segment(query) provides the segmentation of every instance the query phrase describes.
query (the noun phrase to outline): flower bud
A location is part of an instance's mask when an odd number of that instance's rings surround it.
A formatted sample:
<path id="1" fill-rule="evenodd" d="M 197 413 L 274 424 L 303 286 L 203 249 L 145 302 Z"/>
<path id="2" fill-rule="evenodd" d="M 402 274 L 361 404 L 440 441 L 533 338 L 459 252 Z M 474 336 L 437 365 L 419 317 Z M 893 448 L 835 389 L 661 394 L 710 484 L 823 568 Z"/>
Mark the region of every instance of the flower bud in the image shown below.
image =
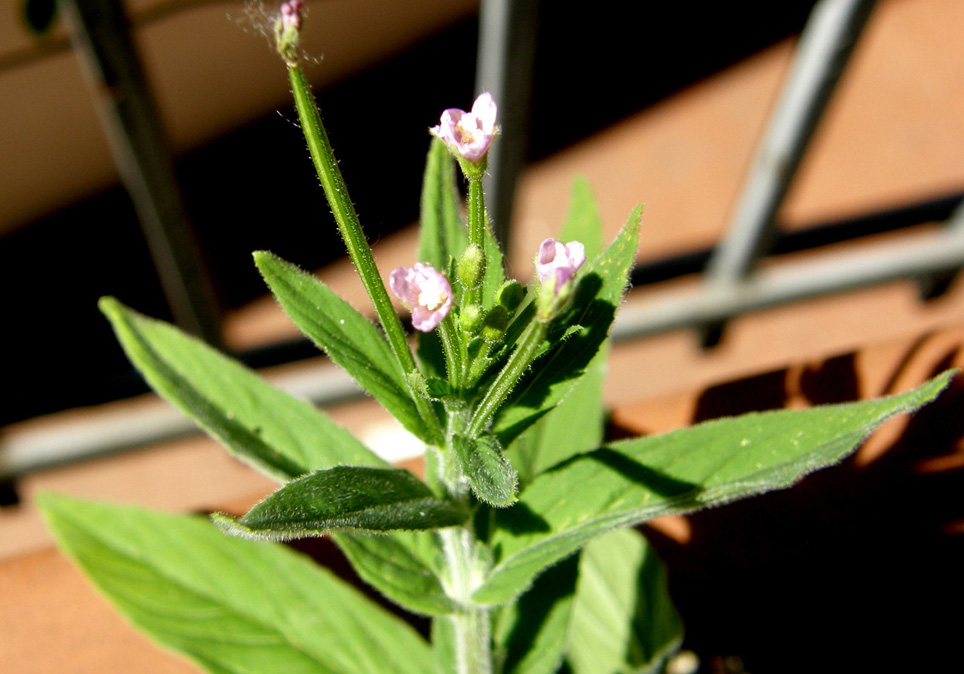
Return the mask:
<path id="1" fill-rule="evenodd" d="M 482 329 L 485 316 L 484 312 L 481 306 L 473 304 L 462 308 L 460 316 L 460 324 L 463 331 L 468 334 L 473 335 L 477 333 Z"/>
<path id="2" fill-rule="evenodd" d="M 505 308 L 510 315 L 517 309 L 523 298 L 523 286 L 517 281 L 513 280 L 509 280 L 501 286 L 497 292 L 495 300 L 497 304 Z"/>
<path id="3" fill-rule="evenodd" d="M 503 338 L 508 321 L 508 314 L 505 308 L 499 305 L 495 305 L 485 318 L 482 328 L 482 336 L 483 340 L 489 343 L 497 342 Z"/>
<path id="4" fill-rule="evenodd" d="M 464 288 L 475 288 L 481 283 L 486 267 L 486 261 L 483 249 L 477 244 L 471 244 L 464 252 L 457 262 L 456 273 L 458 280 Z"/>
<path id="5" fill-rule="evenodd" d="M 302 11 L 304 7 L 304 0 L 288 0 L 280 5 L 279 14 L 274 26 L 276 46 L 278 52 L 290 66 L 296 65 L 302 19 Z"/>
<path id="6" fill-rule="evenodd" d="M 570 302 L 573 292 L 572 278 L 585 262 L 585 252 L 583 244 L 577 241 L 563 244 L 551 238 L 542 243 L 536 259 L 536 268 L 539 281 L 542 283 L 537 300 L 537 317 L 542 321 L 549 321 L 563 312 Z"/>

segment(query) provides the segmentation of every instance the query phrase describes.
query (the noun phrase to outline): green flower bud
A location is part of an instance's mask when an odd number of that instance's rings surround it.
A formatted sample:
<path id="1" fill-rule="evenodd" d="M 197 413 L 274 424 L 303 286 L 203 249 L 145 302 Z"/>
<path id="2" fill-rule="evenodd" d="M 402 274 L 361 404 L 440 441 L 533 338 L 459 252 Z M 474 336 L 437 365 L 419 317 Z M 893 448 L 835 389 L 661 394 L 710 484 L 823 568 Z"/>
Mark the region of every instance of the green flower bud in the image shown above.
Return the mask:
<path id="1" fill-rule="evenodd" d="M 504 335 L 508 320 L 508 313 L 504 307 L 496 304 L 486 317 L 482 327 L 482 337 L 484 341 L 491 343 L 501 340 Z"/>
<path id="2" fill-rule="evenodd" d="M 509 280 L 501 286 L 497 292 L 495 302 L 499 305 L 505 308 L 510 315 L 517 309 L 523 298 L 523 286 L 517 281 L 513 280 Z"/>
<path id="3" fill-rule="evenodd" d="M 554 275 L 547 278 L 540 288 L 536 303 L 536 309 L 537 319 L 543 322 L 548 322 L 560 315 L 567 309 L 573 297 L 574 283 L 568 280 L 562 282 Z"/>
<path id="4" fill-rule="evenodd" d="M 464 252 L 457 262 L 457 278 L 464 288 L 474 288 L 478 286 L 482 280 L 486 266 L 486 261 L 483 249 L 477 244 L 471 244 Z"/>
<path id="5" fill-rule="evenodd" d="M 477 334 L 482 327 L 485 317 L 482 307 L 478 305 L 470 305 L 462 308 L 460 316 L 460 324 L 463 331 L 468 334 Z"/>

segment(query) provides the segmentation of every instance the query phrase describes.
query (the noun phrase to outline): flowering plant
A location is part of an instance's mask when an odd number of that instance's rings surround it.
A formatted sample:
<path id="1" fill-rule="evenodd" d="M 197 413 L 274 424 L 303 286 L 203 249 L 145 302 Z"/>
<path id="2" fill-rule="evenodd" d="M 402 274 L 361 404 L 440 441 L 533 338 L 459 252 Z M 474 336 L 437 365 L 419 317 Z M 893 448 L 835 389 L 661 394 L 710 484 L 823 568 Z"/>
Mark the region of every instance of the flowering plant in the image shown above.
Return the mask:
<path id="1" fill-rule="evenodd" d="M 134 624 L 210 672 L 505 673 L 655 671 L 679 648 L 683 633 L 657 564 L 635 526 L 660 515 L 685 512 L 789 485 L 808 472 L 846 457 L 881 421 L 931 401 L 949 381 L 950 372 L 906 394 L 874 401 L 726 419 L 658 436 L 605 442 L 601 393 L 609 328 L 622 298 L 635 253 L 640 210 L 635 208 L 613 242 L 605 247 L 590 194 L 580 186 L 559 239 L 545 240 L 534 258 L 536 278 L 528 287 L 505 276 L 501 252 L 487 225 L 481 183 L 487 151 L 497 135 L 495 102 L 483 93 L 469 112 L 446 110 L 433 134 L 424 183 L 418 261 L 390 273 L 390 289 L 410 310 L 418 348 L 413 352 L 366 242 L 297 56 L 301 1 L 284 3 L 275 32 L 279 51 L 286 62 L 302 130 L 337 225 L 378 316 L 378 328 L 316 279 L 269 253 L 255 253 L 255 262 L 278 301 L 296 325 L 426 446 L 424 480 L 381 459 L 315 407 L 278 391 L 239 364 L 174 329 L 105 298 L 100 304 L 128 355 L 151 385 L 233 453 L 282 484 L 243 516 L 176 516 L 46 494 L 40 502 L 59 542 Z M 429 634 L 423 634 L 331 573 L 276 542 L 310 536 L 331 536 L 364 581 L 403 610 L 432 619 Z M 456 160 L 469 184 L 463 223 L 455 187 Z M 601 615 L 617 629 L 598 629 Z M 637 624 L 643 603 L 650 622 Z"/>

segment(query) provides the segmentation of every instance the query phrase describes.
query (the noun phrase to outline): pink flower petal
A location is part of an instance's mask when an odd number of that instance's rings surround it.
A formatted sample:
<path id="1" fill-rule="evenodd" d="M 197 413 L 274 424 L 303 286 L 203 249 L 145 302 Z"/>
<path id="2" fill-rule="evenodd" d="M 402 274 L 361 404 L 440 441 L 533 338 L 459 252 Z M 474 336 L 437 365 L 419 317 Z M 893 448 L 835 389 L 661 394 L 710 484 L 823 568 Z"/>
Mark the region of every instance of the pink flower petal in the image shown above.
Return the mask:
<path id="1" fill-rule="evenodd" d="M 448 313 L 451 307 L 453 296 L 450 284 L 444 276 L 428 264 L 416 263 L 413 268 L 399 267 L 390 274 L 389 283 L 392 292 L 412 310 L 412 324 L 415 329 L 425 332 L 432 331 Z"/>

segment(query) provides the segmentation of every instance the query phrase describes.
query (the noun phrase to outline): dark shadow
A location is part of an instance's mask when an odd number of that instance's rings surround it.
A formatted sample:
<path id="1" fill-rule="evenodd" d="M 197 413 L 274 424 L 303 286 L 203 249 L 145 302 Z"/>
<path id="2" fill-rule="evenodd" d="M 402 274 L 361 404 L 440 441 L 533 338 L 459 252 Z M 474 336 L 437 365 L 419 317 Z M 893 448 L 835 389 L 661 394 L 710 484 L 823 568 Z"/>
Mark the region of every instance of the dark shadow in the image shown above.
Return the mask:
<path id="1" fill-rule="evenodd" d="M 499 528 L 504 529 L 515 535 L 550 532 L 551 528 L 544 518 L 532 511 L 525 503 L 520 501 L 508 508 L 496 511 L 496 517 Z"/>
<path id="2" fill-rule="evenodd" d="M 597 297 L 603 285 L 603 280 L 598 273 L 589 273 L 582 277 L 576 287 L 571 307 L 566 313 L 555 321 L 549 332 L 547 340 L 555 345 L 550 351 L 536 360 L 505 403 L 505 407 L 521 404 L 533 410 L 533 414 L 507 429 L 503 429 L 499 434 L 499 441 L 506 447 L 543 415 L 539 410 L 549 393 L 551 386 L 571 378 L 573 372 L 581 372 L 589 363 L 607 337 L 616 309 L 615 305 Z M 567 329 L 580 325 L 582 329 L 564 338 Z"/>
<path id="3" fill-rule="evenodd" d="M 661 497 L 666 498 L 680 499 L 684 496 L 686 501 L 693 500 L 693 506 L 697 505 L 695 498 L 703 490 L 699 485 L 671 477 L 664 474 L 611 449 L 605 447 L 575 458 L 577 460 L 591 460 L 596 461 L 619 473 L 628 479 L 649 489 Z"/>
<path id="4" fill-rule="evenodd" d="M 507 647 L 505 653 L 505 664 L 501 671 L 513 672 L 525 655 L 530 652 L 542 626 L 557 602 L 571 598 L 575 593 L 580 555 L 574 554 L 548 569 L 537 578 L 530 589 L 520 598 L 517 607 L 518 614 L 514 627 L 507 640 Z"/>
<path id="5" fill-rule="evenodd" d="M 712 419 L 741 414 L 751 410 L 759 411 L 784 408 L 787 398 L 785 383 L 786 377 L 786 369 L 770 372 L 720 384 L 706 389 L 698 397 L 692 419 L 693 424 Z"/>
<path id="6" fill-rule="evenodd" d="M 799 385 L 801 392 L 811 404 L 833 404 L 858 400 L 860 396 L 858 377 L 854 353 L 830 358 L 815 365 L 806 367 L 800 376 Z"/>
<path id="7" fill-rule="evenodd" d="M 686 645 L 708 660 L 718 656 L 739 655 L 753 674 L 790 674 L 819 671 L 953 671 L 960 668 L 960 621 L 957 617 L 964 599 L 960 570 L 964 564 L 964 536 L 960 535 L 964 518 L 964 461 L 960 460 L 964 425 L 964 377 L 957 376 L 935 402 L 898 422 L 905 425 L 898 438 L 867 466 L 855 460 L 812 474 L 791 488 L 686 516 L 692 539 L 684 545 L 648 527 L 646 534 L 669 568 L 671 593 L 686 625 Z M 859 388 L 851 355 L 832 359 L 805 374 L 804 392 L 812 402 L 845 401 Z M 932 358 L 931 376 L 950 367 L 959 356 L 959 345 Z M 919 342 L 896 368 L 905 373 L 923 350 Z M 889 389 L 900 379 L 895 371 Z"/>

